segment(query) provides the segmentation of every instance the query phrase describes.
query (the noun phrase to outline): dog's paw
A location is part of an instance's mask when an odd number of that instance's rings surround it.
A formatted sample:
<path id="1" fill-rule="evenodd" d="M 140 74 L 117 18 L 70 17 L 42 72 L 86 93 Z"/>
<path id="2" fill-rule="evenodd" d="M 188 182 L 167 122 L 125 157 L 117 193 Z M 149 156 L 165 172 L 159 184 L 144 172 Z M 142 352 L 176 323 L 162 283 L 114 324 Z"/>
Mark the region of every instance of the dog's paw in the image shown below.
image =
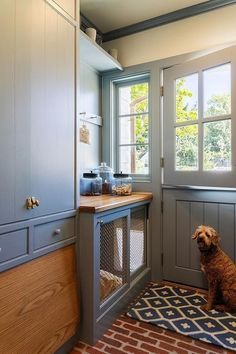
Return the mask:
<path id="1" fill-rule="evenodd" d="M 214 307 L 216 311 L 223 312 L 230 312 L 230 310 L 226 305 L 220 304 L 222 305 L 219 304 L 217 305 L 214 306 Z"/>
<path id="2" fill-rule="evenodd" d="M 202 305 L 199 307 L 203 310 L 210 311 L 212 308 L 210 305 L 206 304 Z"/>

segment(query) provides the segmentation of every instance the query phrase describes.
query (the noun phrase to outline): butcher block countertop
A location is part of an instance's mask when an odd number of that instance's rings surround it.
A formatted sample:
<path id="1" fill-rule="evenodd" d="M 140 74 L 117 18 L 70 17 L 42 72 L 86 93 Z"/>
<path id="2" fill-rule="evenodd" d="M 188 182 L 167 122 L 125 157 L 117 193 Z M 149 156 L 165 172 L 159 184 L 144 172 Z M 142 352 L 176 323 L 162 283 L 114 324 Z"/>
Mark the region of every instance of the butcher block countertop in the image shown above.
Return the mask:
<path id="1" fill-rule="evenodd" d="M 153 197 L 152 193 L 147 193 L 135 192 L 131 194 L 133 195 L 127 196 L 113 196 L 109 195 L 93 196 L 81 196 L 80 199 L 80 203 L 79 212 L 84 213 L 96 213 L 101 212 L 120 207 L 135 203 L 137 203 L 145 201 L 151 201 Z"/>

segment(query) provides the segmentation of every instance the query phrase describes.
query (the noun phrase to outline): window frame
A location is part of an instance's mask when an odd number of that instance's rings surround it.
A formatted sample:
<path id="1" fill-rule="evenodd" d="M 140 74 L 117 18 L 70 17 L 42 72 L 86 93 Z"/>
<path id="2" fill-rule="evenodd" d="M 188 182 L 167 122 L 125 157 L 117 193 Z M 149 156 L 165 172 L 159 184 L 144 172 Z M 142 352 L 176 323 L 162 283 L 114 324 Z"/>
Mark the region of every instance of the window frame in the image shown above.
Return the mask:
<path id="1" fill-rule="evenodd" d="M 165 161 L 164 176 L 163 184 L 178 185 L 183 185 L 194 186 L 196 185 L 218 187 L 235 187 L 236 179 L 236 143 L 233 138 L 236 134 L 236 103 L 234 99 L 236 96 L 236 46 L 234 46 L 191 61 L 186 63 L 174 66 L 164 70 L 164 78 L 163 119 L 163 129 L 164 133 L 163 137 L 163 149 Z M 204 131 L 203 125 L 210 122 L 227 120 L 231 119 L 231 170 L 220 171 L 210 170 L 203 170 L 203 163 Z M 204 71 L 216 67 L 223 65 L 231 62 L 231 113 L 227 115 L 204 117 L 203 76 Z M 188 76 L 198 72 L 198 119 L 179 123 L 176 120 L 175 109 L 176 80 L 183 77 Z M 185 170 L 176 170 L 176 144 L 175 127 L 197 124 L 199 129 L 198 134 L 198 169 L 189 171 Z"/>
<path id="2" fill-rule="evenodd" d="M 151 179 L 151 118 L 151 103 L 150 99 L 151 95 L 150 93 L 151 89 L 150 80 L 150 76 L 149 72 L 144 74 L 139 74 L 132 77 L 129 76 L 113 82 L 114 86 L 114 95 L 113 99 L 114 107 L 114 111 L 113 118 L 115 131 L 114 134 L 114 142 L 113 147 L 114 151 L 115 167 L 116 171 L 120 172 L 120 146 L 133 146 L 135 147 L 139 145 L 144 145 L 148 146 L 148 160 L 149 174 L 140 174 L 128 173 L 132 178 L 134 182 L 149 182 Z M 133 143 L 127 144 L 120 144 L 120 128 L 119 124 L 120 120 L 126 117 L 137 116 L 134 114 L 129 114 L 119 115 L 119 88 L 123 87 L 127 87 L 138 84 L 142 84 L 143 83 L 148 83 L 148 112 L 142 113 L 137 115 L 148 115 L 148 143 L 144 144 L 131 144 Z M 125 173 L 127 171 L 121 171 Z"/>

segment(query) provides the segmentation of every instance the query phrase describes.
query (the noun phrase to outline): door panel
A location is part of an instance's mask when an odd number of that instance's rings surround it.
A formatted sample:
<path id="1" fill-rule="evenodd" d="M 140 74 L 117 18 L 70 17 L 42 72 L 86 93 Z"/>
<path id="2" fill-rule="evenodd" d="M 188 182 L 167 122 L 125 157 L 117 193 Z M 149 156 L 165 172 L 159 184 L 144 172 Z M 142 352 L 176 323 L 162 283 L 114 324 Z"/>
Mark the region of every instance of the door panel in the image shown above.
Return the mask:
<path id="1" fill-rule="evenodd" d="M 200 254 L 196 242 L 192 240 L 191 236 L 198 225 L 204 224 L 213 226 L 219 233 L 221 237 L 221 247 L 232 259 L 235 263 L 236 258 L 235 245 L 235 227 L 236 223 L 235 200 L 235 192 L 194 191 L 174 190 L 163 190 L 164 203 L 163 224 L 163 244 L 164 260 L 163 269 L 164 279 L 200 287 L 206 287 L 205 278 L 200 269 Z"/>
<path id="2" fill-rule="evenodd" d="M 31 25 L 30 19 L 31 9 L 31 2 L 27 0 L 18 1 L 4 0 L 0 2 L 0 46 L 2 49 L 0 59 L 0 110 L 1 114 L 0 141 L 0 206 L 0 224 L 6 223 L 26 218 L 32 214 L 25 207 L 25 202 L 29 192 L 29 184 L 30 180 L 29 175 L 30 127 L 30 65 L 30 33 L 29 29 Z"/>
<path id="3" fill-rule="evenodd" d="M 31 217 L 32 215 L 31 210 L 26 209 L 25 203 L 28 196 L 29 198 L 30 188 L 30 142 L 31 98 L 31 74 L 30 70 L 31 64 L 31 34 L 29 29 L 32 25 L 31 18 L 32 5 L 31 1 L 25 0 L 19 1 L 15 1 L 16 6 L 15 27 L 15 72 L 14 76 L 15 82 L 15 138 L 16 146 L 15 155 L 16 159 L 15 170 L 15 221 Z"/>
<path id="4" fill-rule="evenodd" d="M 14 127 L 14 17 L 13 15 L 15 10 L 13 1 L 4 0 L 0 2 L 0 46 L 5 49 L 1 51 L 0 62 L 0 79 L 1 83 L 0 88 L 1 125 L 0 134 L 0 164 L 1 168 L 0 179 L 0 211 L 1 217 L 0 222 L 2 223 L 11 221 L 14 216 L 14 183 L 15 161 L 15 153 L 14 140 L 15 136 Z"/>
<path id="5" fill-rule="evenodd" d="M 75 28 L 45 2 L 41 0 L 30 0 L 15 1 L 2 0 L 0 4 L 0 45 L 3 49 L 0 58 L 0 77 L 1 81 L 0 96 L 1 127 L 0 132 L 0 204 L 1 224 L 62 211 L 74 209 L 74 146 L 75 102 Z M 28 196 L 34 196 L 42 202 L 37 210 L 27 210 L 25 204 Z"/>
<path id="6" fill-rule="evenodd" d="M 33 48 L 32 67 L 32 98 L 31 113 L 32 117 L 31 130 L 31 194 L 40 200 L 40 206 L 33 210 L 33 216 L 39 216 L 71 209 L 74 209 L 74 125 L 75 113 L 74 108 L 75 100 L 75 89 L 74 85 L 75 75 L 74 69 L 75 65 L 74 60 L 74 38 L 75 32 L 74 27 L 49 6 L 43 2 L 38 0 L 34 0 L 37 6 L 33 10 L 33 39 L 32 44 Z"/>

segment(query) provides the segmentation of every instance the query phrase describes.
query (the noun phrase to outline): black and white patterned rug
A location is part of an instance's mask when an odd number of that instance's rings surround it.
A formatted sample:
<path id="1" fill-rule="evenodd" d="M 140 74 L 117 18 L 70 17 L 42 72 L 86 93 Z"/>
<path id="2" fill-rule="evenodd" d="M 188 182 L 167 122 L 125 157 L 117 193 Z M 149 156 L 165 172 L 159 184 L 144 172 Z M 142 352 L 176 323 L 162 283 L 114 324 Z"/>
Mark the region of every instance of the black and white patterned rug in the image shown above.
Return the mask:
<path id="1" fill-rule="evenodd" d="M 128 311 L 126 316 L 142 321 L 189 336 L 202 341 L 220 346 L 236 351 L 236 313 L 233 314 L 221 312 L 215 310 L 207 311 L 201 309 L 200 306 L 206 303 L 204 296 L 196 291 L 174 286 L 159 284 L 152 284 Z"/>

